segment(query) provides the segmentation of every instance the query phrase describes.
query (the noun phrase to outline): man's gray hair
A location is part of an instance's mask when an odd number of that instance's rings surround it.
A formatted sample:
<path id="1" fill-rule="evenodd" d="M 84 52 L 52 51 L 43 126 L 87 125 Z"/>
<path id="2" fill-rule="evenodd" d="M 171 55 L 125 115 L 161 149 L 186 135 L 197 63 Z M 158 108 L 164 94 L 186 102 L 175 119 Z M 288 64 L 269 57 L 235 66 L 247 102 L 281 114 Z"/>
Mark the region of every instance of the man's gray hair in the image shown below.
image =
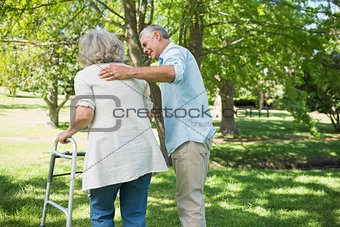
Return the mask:
<path id="1" fill-rule="evenodd" d="M 122 63 L 125 61 L 124 50 L 125 48 L 123 42 L 118 39 L 117 36 L 105 30 L 91 30 L 80 38 L 79 45 L 79 52 L 78 59 L 82 67 L 86 67 L 94 64 L 103 63 L 109 63 L 113 62 Z"/>
<path id="2" fill-rule="evenodd" d="M 143 34 L 144 34 L 150 37 L 153 37 L 155 31 L 158 31 L 163 38 L 165 39 L 169 39 L 169 38 L 168 34 L 164 28 L 158 25 L 154 24 L 150 25 L 144 28 L 141 32 L 139 38 L 140 39 Z"/>

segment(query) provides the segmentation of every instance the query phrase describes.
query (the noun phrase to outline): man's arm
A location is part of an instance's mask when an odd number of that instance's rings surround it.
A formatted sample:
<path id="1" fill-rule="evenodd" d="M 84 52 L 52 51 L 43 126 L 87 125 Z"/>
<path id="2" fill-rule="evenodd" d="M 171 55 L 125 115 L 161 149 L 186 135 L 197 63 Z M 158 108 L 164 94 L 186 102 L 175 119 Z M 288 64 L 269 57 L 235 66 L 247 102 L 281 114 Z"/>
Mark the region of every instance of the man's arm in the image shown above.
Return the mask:
<path id="1" fill-rule="evenodd" d="M 133 78 L 142 79 L 147 81 L 156 82 L 173 82 L 175 79 L 175 71 L 174 66 L 170 65 L 159 66 L 145 67 L 127 67 L 119 65 L 114 64 L 110 64 L 110 65 L 103 69 L 101 71 L 99 75 L 102 79 L 109 80 L 123 80 Z"/>
<path id="2" fill-rule="evenodd" d="M 76 111 L 76 121 L 73 123 L 71 122 L 69 127 L 66 131 L 59 133 L 58 137 L 58 141 L 63 144 L 66 144 L 65 140 L 84 128 L 92 122 L 94 115 L 94 111 L 92 108 L 81 106 L 77 106 Z"/>

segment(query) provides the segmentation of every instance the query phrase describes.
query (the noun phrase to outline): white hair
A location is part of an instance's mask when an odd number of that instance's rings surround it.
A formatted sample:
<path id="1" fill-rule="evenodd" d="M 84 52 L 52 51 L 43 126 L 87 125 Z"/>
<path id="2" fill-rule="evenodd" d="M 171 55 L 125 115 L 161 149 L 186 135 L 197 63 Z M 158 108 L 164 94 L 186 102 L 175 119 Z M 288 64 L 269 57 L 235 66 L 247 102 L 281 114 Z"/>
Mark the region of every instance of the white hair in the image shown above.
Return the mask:
<path id="1" fill-rule="evenodd" d="M 144 28 L 141 32 L 139 38 L 140 39 L 143 34 L 147 35 L 149 37 L 153 37 L 155 31 L 158 31 L 163 38 L 168 40 L 169 38 L 168 34 L 164 28 L 158 25 L 153 24 L 151 25 L 150 25 Z"/>
<path id="2" fill-rule="evenodd" d="M 79 50 L 78 59 L 82 67 L 86 67 L 95 64 L 102 63 L 106 63 L 117 62 L 122 63 L 125 61 L 124 50 L 124 46 L 123 42 L 118 39 L 117 36 L 105 30 L 91 30 L 80 38 L 79 45 Z"/>

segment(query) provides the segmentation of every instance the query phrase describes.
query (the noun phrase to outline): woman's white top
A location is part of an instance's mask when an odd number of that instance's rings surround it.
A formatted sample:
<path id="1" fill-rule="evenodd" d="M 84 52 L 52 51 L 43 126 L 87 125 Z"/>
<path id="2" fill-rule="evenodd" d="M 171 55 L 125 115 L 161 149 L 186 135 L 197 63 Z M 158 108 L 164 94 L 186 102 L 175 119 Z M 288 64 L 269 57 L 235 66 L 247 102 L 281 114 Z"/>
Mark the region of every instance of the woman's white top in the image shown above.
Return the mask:
<path id="1" fill-rule="evenodd" d="M 147 81 L 136 79 L 106 81 L 98 76 L 100 70 L 109 64 L 101 64 L 87 67 L 79 72 L 76 76 L 74 82 L 76 97 L 73 102 L 75 101 L 77 106 L 83 106 L 93 108 L 95 112 L 94 118 L 89 128 L 87 151 L 86 153 L 83 174 L 82 190 L 87 193 L 92 189 L 103 187 L 109 185 L 131 181 L 136 179 L 148 173 L 163 172 L 168 170 L 157 141 L 152 131 L 151 125 L 146 113 L 152 109 L 152 103 L 149 98 L 150 92 Z"/>

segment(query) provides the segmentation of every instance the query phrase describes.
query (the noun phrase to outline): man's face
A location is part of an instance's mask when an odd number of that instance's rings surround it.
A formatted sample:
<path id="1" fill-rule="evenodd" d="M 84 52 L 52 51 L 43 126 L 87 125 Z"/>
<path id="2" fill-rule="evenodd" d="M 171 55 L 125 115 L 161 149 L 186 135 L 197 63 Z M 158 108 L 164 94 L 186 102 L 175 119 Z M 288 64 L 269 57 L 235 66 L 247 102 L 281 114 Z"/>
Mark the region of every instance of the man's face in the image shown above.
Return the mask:
<path id="1" fill-rule="evenodd" d="M 154 34 L 153 37 L 147 36 L 149 35 L 142 34 L 140 41 L 143 49 L 143 53 L 147 54 L 148 55 L 153 59 L 151 60 L 158 60 L 159 56 L 160 56 L 159 45 L 160 44 L 158 38 L 157 40 L 158 35 L 157 37 L 158 34 Z"/>

